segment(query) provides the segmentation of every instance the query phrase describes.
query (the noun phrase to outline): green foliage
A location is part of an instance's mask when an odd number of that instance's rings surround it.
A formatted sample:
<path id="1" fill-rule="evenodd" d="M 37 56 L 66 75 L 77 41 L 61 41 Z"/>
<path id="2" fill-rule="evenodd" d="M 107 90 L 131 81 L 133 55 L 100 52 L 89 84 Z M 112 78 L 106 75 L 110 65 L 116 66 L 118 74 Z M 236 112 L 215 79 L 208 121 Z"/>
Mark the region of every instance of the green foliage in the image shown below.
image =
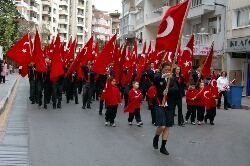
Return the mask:
<path id="1" fill-rule="evenodd" d="M 18 19 L 22 18 L 21 17 L 20 13 L 16 10 L 16 7 L 12 0 L 1 0 L 4 1 L 0 3 L 0 45 L 3 46 L 3 52 L 6 53 L 19 39 L 17 34 L 18 30 Z"/>
<path id="2" fill-rule="evenodd" d="M 44 25 L 42 25 L 42 30 L 41 28 L 40 34 L 42 46 L 47 46 L 49 43 L 48 37 L 51 35 L 50 30 Z"/>

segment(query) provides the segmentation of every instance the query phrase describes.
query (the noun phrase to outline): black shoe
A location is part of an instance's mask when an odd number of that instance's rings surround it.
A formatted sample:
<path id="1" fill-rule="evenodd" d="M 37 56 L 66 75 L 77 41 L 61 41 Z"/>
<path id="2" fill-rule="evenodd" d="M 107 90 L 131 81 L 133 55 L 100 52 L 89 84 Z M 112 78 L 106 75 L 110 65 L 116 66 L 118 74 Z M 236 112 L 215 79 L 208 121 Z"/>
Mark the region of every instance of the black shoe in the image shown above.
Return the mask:
<path id="1" fill-rule="evenodd" d="M 96 98 L 96 101 L 99 101 L 99 98 Z"/>
<path id="2" fill-rule="evenodd" d="M 99 111 L 99 115 L 102 115 L 102 112 Z"/>
<path id="3" fill-rule="evenodd" d="M 67 100 L 66 103 L 69 103 L 69 100 Z"/>
<path id="4" fill-rule="evenodd" d="M 75 102 L 75 104 L 79 104 L 79 102 Z"/>
<path id="5" fill-rule="evenodd" d="M 182 123 L 180 124 L 179 125 L 179 126 L 184 127 L 186 126 L 184 125 L 186 124 Z"/>
<path id="6" fill-rule="evenodd" d="M 166 149 L 165 147 L 161 147 L 160 150 L 160 152 L 166 155 L 169 155 L 169 153 Z"/>
<path id="7" fill-rule="evenodd" d="M 53 109 L 56 109 L 56 105 L 53 105 Z"/>
<path id="8" fill-rule="evenodd" d="M 35 104 L 35 100 L 34 102 L 33 100 L 31 104 Z"/>
<path id="9" fill-rule="evenodd" d="M 228 108 L 226 107 L 223 109 L 228 110 Z"/>
<path id="10" fill-rule="evenodd" d="M 209 123 L 212 125 L 214 125 L 214 123 L 212 122 Z"/>
<path id="11" fill-rule="evenodd" d="M 61 103 L 59 103 L 56 105 L 58 106 L 56 107 L 61 109 L 62 107 L 61 108 Z"/>
<path id="12" fill-rule="evenodd" d="M 47 105 L 44 105 L 44 109 L 47 109 Z"/>
<path id="13" fill-rule="evenodd" d="M 82 106 L 82 109 L 85 109 L 86 106 Z"/>
<path id="14" fill-rule="evenodd" d="M 221 109 L 220 106 L 217 106 L 217 109 Z"/>
<path id="15" fill-rule="evenodd" d="M 174 114 L 174 116 L 177 116 L 177 114 Z"/>
<path id="16" fill-rule="evenodd" d="M 95 101 L 95 99 L 92 99 L 92 101 Z"/>
<path id="17" fill-rule="evenodd" d="M 204 121 L 206 124 L 207 122 L 207 118 L 205 116 Z"/>
<path id="18" fill-rule="evenodd" d="M 90 109 L 91 109 L 90 105 L 87 105 L 87 108 Z"/>
<path id="19" fill-rule="evenodd" d="M 154 138 L 153 141 L 153 147 L 156 149 L 158 149 L 158 141 L 160 141 L 156 138 Z"/>

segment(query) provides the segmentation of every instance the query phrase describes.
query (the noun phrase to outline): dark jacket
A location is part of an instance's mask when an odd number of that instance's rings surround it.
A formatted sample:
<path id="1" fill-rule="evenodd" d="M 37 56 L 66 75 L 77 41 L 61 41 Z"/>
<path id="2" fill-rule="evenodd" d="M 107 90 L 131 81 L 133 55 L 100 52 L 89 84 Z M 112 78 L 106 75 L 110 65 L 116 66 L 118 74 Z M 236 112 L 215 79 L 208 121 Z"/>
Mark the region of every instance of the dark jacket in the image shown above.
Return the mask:
<path id="1" fill-rule="evenodd" d="M 178 77 L 177 79 L 176 74 L 173 74 L 174 79 L 175 78 L 177 86 L 178 86 L 178 93 L 176 93 L 176 97 L 181 97 L 185 96 L 185 90 L 184 89 L 186 85 L 184 83 L 184 77 L 182 76 L 179 77 L 180 81 L 178 81 Z"/>

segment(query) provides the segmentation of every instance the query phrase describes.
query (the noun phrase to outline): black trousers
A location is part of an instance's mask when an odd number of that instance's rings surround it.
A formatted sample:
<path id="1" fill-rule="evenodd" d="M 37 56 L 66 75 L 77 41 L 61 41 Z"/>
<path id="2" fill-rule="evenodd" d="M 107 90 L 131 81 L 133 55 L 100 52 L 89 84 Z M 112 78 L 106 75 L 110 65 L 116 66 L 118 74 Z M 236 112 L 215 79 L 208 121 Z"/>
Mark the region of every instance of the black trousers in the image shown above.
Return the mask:
<path id="1" fill-rule="evenodd" d="M 52 88 L 52 83 L 50 82 L 45 82 L 44 85 L 44 104 L 45 106 L 48 102 L 49 104 L 50 98 L 51 100 Z"/>
<path id="2" fill-rule="evenodd" d="M 132 122 L 135 117 L 137 123 L 140 122 L 141 122 L 140 108 L 136 108 L 134 111 L 134 113 L 129 113 L 129 115 L 128 122 Z"/>
<path id="3" fill-rule="evenodd" d="M 204 120 L 205 106 L 197 106 L 197 120 L 199 121 L 203 121 Z"/>
<path id="4" fill-rule="evenodd" d="M 175 98 L 175 108 L 177 105 L 178 109 L 178 123 L 179 125 L 185 122 L 184 121 L 182 110 L 182 98 L 183 97 L 179 96 Z"/>
<path id="5" fill-rule="evenodd" d="M 62 99 L 62 97 L 63 85 L 61 84 L 56 83 L 52 83 L 52 98 L 53 106 L 55 106 L 57 102 L 60 103 L 61 103 Z"/>
<path id="6" fill-rule="evenodd" d="M 5 76 L 1 75 L 0 76 L 0 84 L 1 82 L 5 83 Z"/>
<path id="7" fill-rule="evenodd" d="M 228 104 L 228 95 L 227 91 L 221 91 L 219 94 L 220 98 L 218 100 L 217 107 L 220 107 L 221 105 L 221 100 L 223 94 L 224 97 L 224 108 L 226 108 Z"/>
<path id="8" fill-rule="evenodd" d="M 78 94 L 81 94 L 82 93 L 82 89 L 83 83 L 82 79 L 81 79 L 77 82 Z"/>
<path id="9" fill-rule="evenodd" d="M 118 105 L 110 105 L 112 106 L 107 106 L 107 110 L 105 120 L 106 118 L 106 122 L 108 122 L 108 120 L 111 124 L 114 123 L 114 120 L 116 117 Z"/>
<path id="10" fill-rule="evenodd" d="M 89 107 L 91 100 L 92 93 L 91 90 L 90 83 L 85 83 L 83 86 L 83 92 L 82 96 L 83 106 L 86 106 L 86 103 Z"/>
<path id="11" fill-rule="evenodd" d="M 67 79 L 65 77 L 63 80 L 63 87 L 62 91 L 65 93 L 67 89 Z"/>
<path id="12" fill-rule="evenodd" d="M 42 105 L 42 100 L 43 94 L 42 96 L 43 88 L 44 84 L 43 81 L 39 80 L 37 82 L 37 99 L 39 103 L 39 105 Z"/>
<path id="13" fill-rule="evenodd" d="M 67 84 L 66 97 L 68 102 L 70 99 L 73 99 L 73 95 L 74 96 L 76 104 L 78 101 L 77 87 L 77 83 L 75 82 L 67 82 Z"/>
<path id="14" fill-rule="evenodd" d="M 196 112 L 197 106 L 195 105 L 196 106 L 190 105 L 187 106 L 187 111 L 186 115 L 185 119 L 186 117 L 186 122 L 190 117 L 191 114 L 191 122 L 195 122 L 196 116 Z"/>
<path id="15" fill-rule="evenodd" d="M 216 115 L 216 107 L 211 107 L 210 109 L 206 111 L 205 119 L 209 119 L 211 124 L 212 121 L 213 122 Z"/>
<path id="16" fill-rule="evenodd" d="M 152 124 L 155 124 L 156 122 L 156 114 L 155 107 L 152 105 L 150 105 L 149 108 L 151 112 Z"/>
<path id="17" fill-rule="evenodd" d="M 30 86 L 30 100 L 34 102 L 35 102 L 36 98 L 35 92 L 36 94 L 36 88 L 35 83 L 36 85 L 35 80 L 31 79 L 29 80 Z"/>

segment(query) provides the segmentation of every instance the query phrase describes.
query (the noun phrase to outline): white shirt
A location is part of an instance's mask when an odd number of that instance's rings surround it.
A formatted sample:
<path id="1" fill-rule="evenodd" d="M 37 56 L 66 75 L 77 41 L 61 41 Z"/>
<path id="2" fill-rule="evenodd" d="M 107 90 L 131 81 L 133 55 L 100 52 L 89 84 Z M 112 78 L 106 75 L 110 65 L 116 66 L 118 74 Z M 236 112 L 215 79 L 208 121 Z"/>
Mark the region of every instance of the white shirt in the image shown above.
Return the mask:
<path id="1" fill-rule="evenodd" d="M 224 85 L 225 86 L 229 84 L 229 83 L 227 78 L 225 77 L 219 77 L 217 80 L 217 85 L 220 91 L 225 91 Z"/>

